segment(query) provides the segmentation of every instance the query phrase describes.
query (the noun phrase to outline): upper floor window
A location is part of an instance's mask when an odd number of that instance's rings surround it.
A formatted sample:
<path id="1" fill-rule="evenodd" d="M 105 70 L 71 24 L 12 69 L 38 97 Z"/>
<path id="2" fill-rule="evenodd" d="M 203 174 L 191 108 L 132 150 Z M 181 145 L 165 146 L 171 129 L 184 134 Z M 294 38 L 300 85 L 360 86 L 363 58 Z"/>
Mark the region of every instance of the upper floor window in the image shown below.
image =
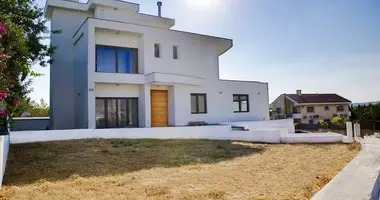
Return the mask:
<path id="1" fill-rule="evenodd" d="M 308 114 L 309 113 L 313 113 L 314 111 L 314 107 L 312 106 L 308 106 L 307 109 Z"/>
<path id="2" fill-rule="evenodd" d="M 179 60 L 178 51 L 179 47 L 177 46 L 173 46 L 173 59 L 177 60 L 178 58 Z"/>
<path id="3" fill-rule="evenodd" d="M 203 114 L 207 113 L 207 103 L 206 94 L 203 93 L 201 94 L 196 93 L 198 94 L 193 93 L 195 94 L 191 94 L 191 113 L 194 114 Z"/>
<path id="4" fill-rule="evenodd" d="M 329 110 L 329 106 L 325 106 L 324 108 L 325 110 Z"/>
<path id="5" fill-rule="evenodd" d="M 337 111 L 344 111 L 344 107 L 342 105 L 338 105 L 340 106 L 337 106 Z"/>
<path id="6" fill-rule="evenodd" d="M 158 43 L 154 44 L 154 55 L 156 58 L 160 58 L 161 54 L 160 56 L 160 44 L 156 44 Z"/>
<path id="7" fill-rule="evenodd" d="M 137 49 L 129 48 L 110 47 L 104 46 L 96 46 L 96 72 L 120 73 L 138 73 L 138 66 L 137 62 L 138 58 L 138 54 Z"/>
<path id="8" fill-rule="evenodd" d="M 249 104 L 248 95 L 246 94 L 233 94 L 233 112 L 249 112 Z"/>

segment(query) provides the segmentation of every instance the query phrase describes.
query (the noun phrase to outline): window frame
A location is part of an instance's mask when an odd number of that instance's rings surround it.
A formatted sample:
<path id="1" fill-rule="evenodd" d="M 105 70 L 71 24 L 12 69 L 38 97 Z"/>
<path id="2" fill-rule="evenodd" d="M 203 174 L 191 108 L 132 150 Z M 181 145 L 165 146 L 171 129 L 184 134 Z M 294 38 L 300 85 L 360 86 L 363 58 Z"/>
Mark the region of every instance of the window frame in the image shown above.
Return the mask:
<path id="1" fill-rule="evenodd" d="M 325 111 L 329 111 L 330 109 L 331 108 L 327 105 L 325 105 L 324 108 Z"/>
<path id="2" fill-rule="evenodd" d="M 233 94 L 233 103 L 237 102 L 234 99 L 235 96 L 239 97 L 238 98 L 238 102 L 237 100 L 239 107 L 239 111 L 233 111 L 233 113 L 245 113 L 250 112 L 249 99 L 249 94 Z M 246 111 L 242 111 L 241 106 L 241 101 L 242 103 L 241 97 L 246 97 L 247 99 L 247 109 Z"/>
<path id="3" fill-rule="evenodd" d="M 161 44 L 159 43 L 154 43 L 154 56 L 155 58 L 161 58 L 162 57 L 161 52 Z M 156 52 L 156 44 L 158 47 L 158 57 L 157 57 Z"/>
<path id="4" fill-rule="evenodd" d="M 121 47 L 104 45 L 99 45 L 97 44 L 95 48 L 95 53 L 96 51 L 95 58 L 95 72 L 100 73 L 112 73 L 129 74 L 138 74 L 139 69 L 138 62 L 138 49 L 136 48 Z M 115 64 L 116 62 L 115 68 L 116 66 L 115 72 L 104 72 L 98 71 L 98 48 L 110 48 L 115 50 Z M 119 67 L 118 52 L 119 49 L 128 50 L 134 51 L 136 56 L 133 56 L 134 59 L 135 57 L 136 71 L 136 72 L 129 73 L 127 72 L 117 72 L 119 71 Z M 133 70 L 133 65 L 132 67 L 132 72 Z"/>
<path id="5" fill-rule="evenodd" d="M 191 93 L 190 96 L 190 104 L 191 114 L 207 114 L 207 94 L 205 93 Z M 199 109 L 199 96 L 203 96 L 205 100 L 204 102 L 204 106 L 205 110 L 204 112 L 200 112 Z M 196 98 L 196 112 L 194 112 L 192 111 L 192 107 L 191 103 L 192 105 L 191 99 L 194 95 Z"/>
<path id="6" fill-rule="evenodd" d="M 344 112 L 344 106 L 342 105 L 338 105 L 337 108 L 337 112 Z M 343 108 L 341 109 L 338 108 Z"/>
<path id="7" fill-rule="evenodd" d="M 307 106 L 306 109 L 307 113 L 314 113 L 315 111 L 315 110 L 314 106 Z M 308 107 L 309 108 L 312 108 L 313 111 L 309 111 Z"/>
<path id="8" fill-rule="evenodd" d="M 117 97 L 96 97 L 95 100 L 103 100 L 104 102 L 104 117 L 105 121 L 104 123 L 104 127 L 100 127 L 96 126 L 96 129 L 100 129 L 117 128 L 134 128 L 139 127 L 139 111 L 138 113 L 139 104 L 138 97 L 127 97 L 123 98 Z M 119 123 L 119 100 L 130 100 L 128 99 L 132 99 L 136 100 L 137 110 L 136 116 L 137 120 L 137 122 L 136 127 L 128 127 L 120 126 Z M 108 124 L 108 104 L 107 100 L 116 100 L 116 127 L 109 127 Z M 128 107 L 129 109 L 128 102 L 127 105 L 127 113 L 129 113 Z M 95 117 L 96 115 L 96 110 L 95 111 Z M 95 119 L 95 124 L 96 122 L 96 117 Z M 95 109 L 96 109 L 96 105 L 95 104 Z"/>
<path id="9" fill-rule="evenodd" d="M 179 52 L 179 45 L 173 45 L 172 52 L 173 50 L 173 59 L 175 60 L 179 60 L 180 59 Z M 174 49 L 176 49 L 176 55 L 175 55 L 174 51 L 175 53 Z"/>

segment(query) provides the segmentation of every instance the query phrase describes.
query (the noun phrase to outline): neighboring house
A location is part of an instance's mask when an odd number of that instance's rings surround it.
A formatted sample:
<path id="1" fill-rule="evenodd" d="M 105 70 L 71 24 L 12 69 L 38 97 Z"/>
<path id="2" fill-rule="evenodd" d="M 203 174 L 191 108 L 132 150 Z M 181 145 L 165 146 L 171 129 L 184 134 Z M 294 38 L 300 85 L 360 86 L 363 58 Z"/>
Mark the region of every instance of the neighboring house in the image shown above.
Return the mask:
<path id="1" fill-rule="evenodd" d="M 271 119 L 276 119 L 293 118 L 297 122 L 305 124 L 317 124 L 320 120 L 324 120 L 330 122 L 335 117 L 340 117 L 348 121 L 350 114 L 349 108 L 351 101 L 340 96 L 336 94 L 302 94 L 301 90 L 297 90 L 296 94 L 282 94 L 277 98 L 270 104 L 271 114 Z"/>
<path id="2" fill-rule="evenodd" d="M 233 41 L 228 39 L 179 31 L 170 29 L 175 25 L 175 20 L 161 17 L 161 3 L 159 3 L 159 15 L 155 16 L 139 13 L 139 4 L 115 0 L 91 0 L 87 3 L 81 3 L 76 0 L 47 0 L 45 11 L 46 17 L 51 20 L 51 29 L 63 31 L 53 35 L 51 41 L 57 48 L 53 56 L 54 61 L 50 69 L 50 85 L 51 125 L 52 129 L 91 128 L 147 127 L 166 126 L 182 126 L 195 121 L 204 121 L 208 123 L 253 120 L 269 120 L 268 99 L 268 84 L 260 82 L 223 80 L 219 80 L 219 57 L 233 47 Z M 235 66 L 230 66 L 232 71 Z"/>

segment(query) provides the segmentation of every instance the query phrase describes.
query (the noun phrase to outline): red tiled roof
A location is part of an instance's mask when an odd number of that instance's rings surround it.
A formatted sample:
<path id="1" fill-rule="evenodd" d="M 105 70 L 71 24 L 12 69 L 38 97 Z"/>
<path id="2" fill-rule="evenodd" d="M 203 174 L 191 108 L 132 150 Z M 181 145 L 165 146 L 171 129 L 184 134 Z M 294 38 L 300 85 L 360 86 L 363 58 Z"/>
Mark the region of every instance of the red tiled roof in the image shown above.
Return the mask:
<path id="1" fill-rule="evenodd" d="M 286 94 L 288 97 L 295 101 L 299 104 L 308 103 L 351 103 L 351 101 L 336 94 L 303 94 L 299 95 L 295 94 Z"/>

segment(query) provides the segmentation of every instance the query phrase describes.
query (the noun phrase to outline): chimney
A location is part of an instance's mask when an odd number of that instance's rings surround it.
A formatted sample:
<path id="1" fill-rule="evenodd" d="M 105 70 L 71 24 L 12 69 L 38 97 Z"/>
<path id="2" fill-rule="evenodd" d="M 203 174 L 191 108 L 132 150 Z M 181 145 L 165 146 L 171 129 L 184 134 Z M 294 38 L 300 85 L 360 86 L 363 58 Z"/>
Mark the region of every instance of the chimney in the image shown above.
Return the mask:
<path id="1" fill-rule="evenodd" d="M 302 94 L 301 90 L 296 90 L 296 94 L 300 96 L 302 95 Z"/>
<path id="2" fill-rule="evenodd" d="M 157 2 L 158 10 L 158 16 L 161 17 L 161 10 L 162 2 L 160 1 Z"/>

